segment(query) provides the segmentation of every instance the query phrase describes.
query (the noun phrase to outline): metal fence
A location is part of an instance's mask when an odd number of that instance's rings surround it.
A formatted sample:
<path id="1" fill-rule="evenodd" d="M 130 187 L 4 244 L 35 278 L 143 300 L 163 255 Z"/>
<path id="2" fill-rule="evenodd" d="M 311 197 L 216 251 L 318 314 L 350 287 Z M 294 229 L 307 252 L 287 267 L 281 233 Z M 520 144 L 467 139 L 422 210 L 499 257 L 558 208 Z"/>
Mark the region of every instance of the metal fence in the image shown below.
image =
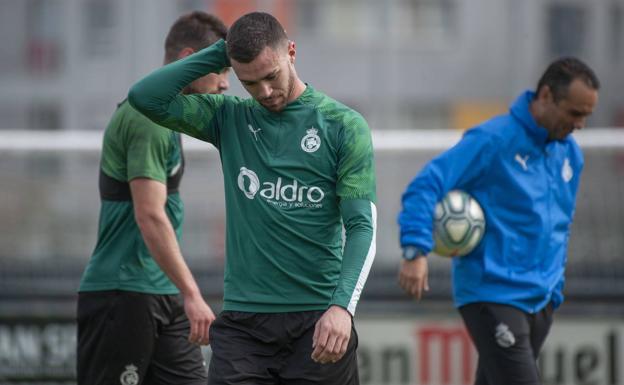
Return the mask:
<path id="1" fill-rule="evenodd" d="M 48 314 L 72 312 L 74 295 L 82 271 L 95 244 L 99 206 L 97 183 L 101 133 L 80 133 L 8 132 L 0 135 L 0 207 L 3 219 L 0 226 L 0 315 L 24 312 Z M 576 136 L 584 149 L 586 160 L 569 250 L 568 276 L 566 289 L 569 300 L 607 301 L 624 301 L 624 266 L 621 262 L 624 245 L 624 130 L 588 130 Z M 442 130 L 438 131 L 383 132 L 374 134 L 378 180 L 378 247 L 377 256 L 362 302 L 362 309 L 388 309 L 392 304 L 409 302 L 396 285 L 396 273 L 399 260 L 398 231 L 396 216 L 400 207 L 400 197 L 406 185 L 425 162 L 458 140 L 460 132 Z M 181 189 L 187 210 L 182 247 L 184 253 L 207 297 L 216 302 L 221 297 L 224 250 L 224 204 L 222 174 L 217 152 L 209 144 L 187 140 L 187 169 Z M 446 258 L 431 258 L 431 298 L 446 301 L 450 298 L 449 262 Z"/>

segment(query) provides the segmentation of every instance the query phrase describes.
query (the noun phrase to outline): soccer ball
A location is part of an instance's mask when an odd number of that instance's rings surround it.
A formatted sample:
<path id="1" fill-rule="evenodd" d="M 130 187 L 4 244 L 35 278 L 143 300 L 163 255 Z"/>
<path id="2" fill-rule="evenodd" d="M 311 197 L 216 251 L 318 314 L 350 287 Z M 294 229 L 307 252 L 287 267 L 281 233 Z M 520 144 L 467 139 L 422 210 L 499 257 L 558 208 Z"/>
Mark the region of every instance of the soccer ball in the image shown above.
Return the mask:
<path id="1" fill-rule="evenodd" d="M 463 256 L 471 252 L 478 245 L 482 238 L 485 230 L 485 219 L 482 209 L 477 201 L 468 194 L 460 190 L 452 190 L 436 205 L 434 216 L 434 247 L 433 252 L 441 256 L 453 257 L 458 256 Z"/>

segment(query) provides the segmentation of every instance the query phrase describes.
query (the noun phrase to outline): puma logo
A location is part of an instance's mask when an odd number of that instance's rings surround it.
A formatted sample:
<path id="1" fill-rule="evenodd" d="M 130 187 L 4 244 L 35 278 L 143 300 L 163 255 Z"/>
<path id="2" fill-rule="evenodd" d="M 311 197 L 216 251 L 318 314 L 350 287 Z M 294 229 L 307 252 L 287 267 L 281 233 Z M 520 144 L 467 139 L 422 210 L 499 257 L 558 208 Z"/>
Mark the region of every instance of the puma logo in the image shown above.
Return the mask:
<path id="1" fill-rule="evenodd" d="M 256 141 L 258 140 L 257 135 L 257 133 L 261 131 L 261 129 L 260 128 L 256 129 L 254 129 L 252 125 L 248 124 L 248 127 L 251 132 L 251 134 L 252 132 Z"/>
<path id="2" fill-rule="evenodd" d="M 517 152 L 514 159 L 520 164 L 523 169 L 523 170 L 528 171 L 527 162 L 529 158 L 529 155 L 527 155 L 523 157 L 519 154 Z"/>

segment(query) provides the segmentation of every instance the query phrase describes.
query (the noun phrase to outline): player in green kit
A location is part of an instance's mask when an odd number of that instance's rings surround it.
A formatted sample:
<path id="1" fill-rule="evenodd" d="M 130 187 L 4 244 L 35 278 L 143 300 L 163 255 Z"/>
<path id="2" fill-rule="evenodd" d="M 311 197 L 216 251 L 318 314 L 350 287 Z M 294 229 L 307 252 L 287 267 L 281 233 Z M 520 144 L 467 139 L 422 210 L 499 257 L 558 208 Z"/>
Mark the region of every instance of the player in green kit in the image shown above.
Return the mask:
<path id="1" fill-rule="evenodd" d="M 183 205 L 177 190 L 184 170 L 184 159 L 179 134 L 157 125 L 139 113 L 124 100 L 117 108 L 104 134 L 99 180 L 101 207 L 97 244 L 80 283 L 78 305 L 78 328 L 77 379 L 79 385 L 176 384 L 205 385 L 207 373 L 199 345 L 209 343 L 209 327 L 214 318 L 213 312 L 204 301 L 195 281 L 183 258 L 178 245 L 183 217 Z M 165 45 L 165 63 L 169 63 L 198 51 L 226 36 L 227 29 L 219 19 L 203 12 L 193 12 L 179 18 L 170 30 Z M 226 70 L 200 78 L 180 91 L 185 94 L 198 93 L 220 93 L 229 87 Z"/>
<path id="2" fill-rule="evenodd" d="M 241 17 L 231 26 L 226 41 L 220 41 L 194 55 L 155 71 L 131 88 L 129 102 L 156 123 L 214 144 L 220 152 L 224 177 L 227 216 L 224 308 L 211 327 L 212 360 L 209 371 L 209 384 L 358 384 L 356 353 L 357 336 L 353 327 L 352 317 L 374 258 L 376 217 L 374 159 L 369 127 L 361 115 L 301 81 L 294 68 L 296 49 L 277 20 L 269 14 L 254 12 Z M 251 99 L 220 95 L 179 95 L 179 91 L 195 79 L 231 65 Z"/>

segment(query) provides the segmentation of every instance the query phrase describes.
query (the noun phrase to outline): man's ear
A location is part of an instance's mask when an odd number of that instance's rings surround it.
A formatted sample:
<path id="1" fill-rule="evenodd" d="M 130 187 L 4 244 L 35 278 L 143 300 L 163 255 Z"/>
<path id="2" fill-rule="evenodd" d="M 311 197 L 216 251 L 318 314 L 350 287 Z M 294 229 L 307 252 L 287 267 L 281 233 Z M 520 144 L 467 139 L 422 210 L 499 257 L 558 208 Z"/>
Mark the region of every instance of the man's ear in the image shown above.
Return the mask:
<path id="1" fill-rule="evenodd" d="M 288 53 L 290 60 L 291 63 L 294 64 L 296 56 L 296 46 L 294 41 L 289 41 L 288 44 Z"/>
<path id="2" fill-rule="evenodd" d="M 554 100 L 554 96 L 551 89 L 549 85 L 543 85 L 538 92 L 537 99 L 541 100 L 542 101 L 552 102 Z"/>
<path id="3" fill-rule="evenodd" d="M 193 48 L 189 47 L 185 47 L 179 51 L 177 55 L 176 59 L 179 60 L 192 54 L 196 52 L 195 51 Z"/>

